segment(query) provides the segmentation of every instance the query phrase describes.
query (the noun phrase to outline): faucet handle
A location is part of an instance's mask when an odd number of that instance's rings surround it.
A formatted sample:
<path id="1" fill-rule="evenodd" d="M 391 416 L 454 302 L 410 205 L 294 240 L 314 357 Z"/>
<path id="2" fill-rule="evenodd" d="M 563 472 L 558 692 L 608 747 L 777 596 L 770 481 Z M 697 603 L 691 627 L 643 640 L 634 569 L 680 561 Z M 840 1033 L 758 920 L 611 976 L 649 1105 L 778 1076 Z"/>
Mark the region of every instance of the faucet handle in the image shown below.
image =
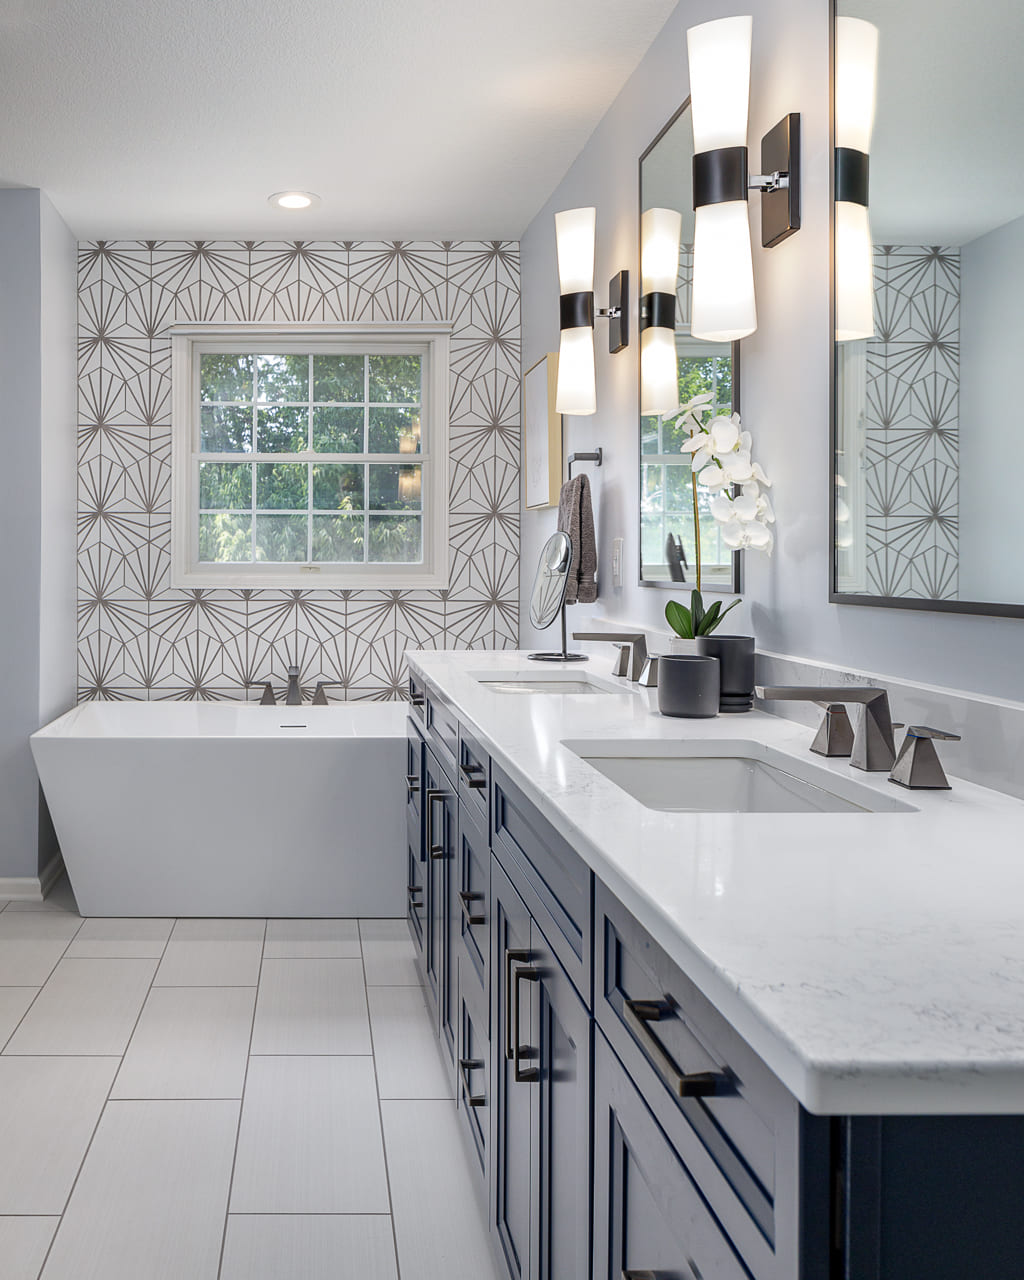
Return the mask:
<path id="1" fill-rule="evenodd" d="M 828 757 L 847 757 L 851 755 L 854 743 L 854 732 L 844 703 L 817 702 L 816 705 L 823 707 L 825 714 L 810 748 L 812 752 Z"/>
<path id="2" fill-rule="evenodd" d="M 889 781 L 910 789 L 951 789 L 933 744 L 934 740 L 960 741 L 961 735 L 920 725 L 907 726 L 907 732 L 889 776 Z"/>
<path id="3" fill-rule="evenodd" d="M 259 701 L 259 705 L 276 705 L 276 699 L 272 684 L 269 680 L 267 681 L 257 681 L 244 683 L 246 688 L 254 688 L 263 687 L 263 693 Z"/>
<path id="4" fill-rule="evenodd" d="M 328 700 L 323 690 L 328 687 L 341 686 L 345 683 L 339 680 L 331 680 L 327 681 L 318 681 L 316 685 L 314 694 L 310 705 L 328 705 Z"/>

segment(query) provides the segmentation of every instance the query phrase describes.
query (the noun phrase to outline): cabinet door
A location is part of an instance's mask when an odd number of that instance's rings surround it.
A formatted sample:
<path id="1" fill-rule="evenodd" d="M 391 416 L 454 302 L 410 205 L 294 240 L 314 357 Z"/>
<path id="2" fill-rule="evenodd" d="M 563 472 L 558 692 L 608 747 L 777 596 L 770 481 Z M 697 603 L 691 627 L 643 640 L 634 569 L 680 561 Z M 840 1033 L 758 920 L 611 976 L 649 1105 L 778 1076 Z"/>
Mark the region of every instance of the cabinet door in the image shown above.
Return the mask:
<path id="1" fill-rule="evenodd" d="M 713 1216 L 685 1164 L 657 1123 L 600 1031 L 595 1034 L 594 1121 L 593 1280 L 729 1280 L 751 1280 L 752 1273 L 744 1266 L 717 1219 Z"/>
<path id="2" fill-rule="evenodd" d="M 423 813 L 426 887 L 426 933 L 424 945 L 424 964 L 427 991 L 435 1013 L 439 1018 L 445 992 L 446 970 L 446 938 L 449 909 L 448 896 L 455 826 L 456 806 L 455 794 L 451 784 L 435 758 L 431 749 L 426 748 L 424 763 Z"/>
<path id="3" fill-rule="evenodd" d="M 536 1224 L 533 1231 L 534 1261 L 533 1275 L 539 1280 L 585 1280 L 590 1270 L 590 1122 L 591 1018 L 535 921 L 532 925 L 531 969 L 536 975 L 529 1052 L 536 1074 L 536 1106 L 534 1170 L 536 1181 Z"/>
<path id="4" fill-rule="evenodd" d="M 531 1248 L 534 1097 L 537 1083 L 515 1077 L 527 1075 L 534 1064 L 516 1057 L 515 1047 L 529 1036 L 534 1002 L 534 983 L 515 978 L 519 970 L 528 969 L 531 956 L 530 917 L 521 899 L 496 860 L 492 860 L 490 890 L 491 952 L 491 1089 L 492 1109 L 490 1204 L 491 1218 L 511 1280 L 531 1280 Z"/>

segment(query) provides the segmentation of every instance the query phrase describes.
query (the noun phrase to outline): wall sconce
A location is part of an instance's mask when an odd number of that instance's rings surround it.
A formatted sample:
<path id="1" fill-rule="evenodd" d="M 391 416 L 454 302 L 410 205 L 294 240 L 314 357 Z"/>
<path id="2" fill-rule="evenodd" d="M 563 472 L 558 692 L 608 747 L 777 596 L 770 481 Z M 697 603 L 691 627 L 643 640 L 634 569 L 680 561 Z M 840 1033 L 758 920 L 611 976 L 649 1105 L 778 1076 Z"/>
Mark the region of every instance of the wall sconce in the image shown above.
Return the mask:
<path id="1" fill-rule="evenodd" d="M 640 376 L 641 380 L 640 411 L 643 416 L 668 414 L 679 410 L 678 365 L 675 338 L 676 290 L 679 271 L 679 254 L 681 234 L 681 212 L 653 207 L 642 214 L 641 223 Z"/>
<path id="2" fill-rule="evenodd" d="M 876 101 L 879 34 L 877 27 L 866 21 L 848 17 L 836 18 L 835 79 L 835 223 L 836 339 L 841 342 L 874 337 L 873 276 L 873 251 L 868 212 L 869 156 Z"/>
<path id="3" fill-rule="evenodd" d="M 609 283 L 609 307 L 594 311 L 594 272 L 596 210 L 590 207 L 558 212 L 555 217 L 560 299 L 560 339 L 555 407 L 558 413 L 582 416 L 596 413 L 596 389 L 594 335 L 595 316 L 609 319 L 609 352 L 614 354 L 628 345 L 628 271 L 619 272 Z"/>
<path id="4" fill-rule="evenodd" d="M 691 333 L 696 337 L 722 342 L 737 340 L 753 332 L 757 326 L 747 201 L 750 189 L 762 192 L 761 246 L 772 248 L 800 228 L 799 153 L 800 115 L 788 114 L 761 139 L 761 174 L 749 176 L 747 144 L 752 17 L 738 16 L 708 22 L 687 31 L 694 147 L 693 170 L 693 199 L 695 218 Z"/>

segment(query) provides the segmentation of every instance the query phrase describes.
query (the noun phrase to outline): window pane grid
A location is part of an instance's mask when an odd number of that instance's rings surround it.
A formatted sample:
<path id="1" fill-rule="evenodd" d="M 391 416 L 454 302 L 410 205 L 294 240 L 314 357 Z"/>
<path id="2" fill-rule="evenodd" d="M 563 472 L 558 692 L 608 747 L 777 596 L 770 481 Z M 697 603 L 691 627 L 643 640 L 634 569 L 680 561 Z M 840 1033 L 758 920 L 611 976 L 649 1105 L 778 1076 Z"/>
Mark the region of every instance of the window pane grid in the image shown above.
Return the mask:
<path id="1" fill-rule="evenodd" d="M 430 461 L 421 432 L 423 354 L 345 354 L 309 352 L 300 354 L 211 354 L 211 369 L 200 363 L 200 437 L 193 461 L 199 463 L 198 497 L 208 493 L 222 506 L 198 505 L 201 563 L 244 563 L 237 539 L 246 534 L 249 563 L 422 564 L 423 494 L 427 490 Z M 236 466 L 248 466 L 249 507 L 242 508 L 231 477 Z M 248 422 L 248 441 L 237 423 L 240 412 Z M 301 547 L 296 545 L 300 522 L 304 535 Z M 370 445 L 391 445 L 386 453 Z M 202 468 L 211 467 L 204 485 Z M 334 447 L 319 451 L 317 442 Z"/>

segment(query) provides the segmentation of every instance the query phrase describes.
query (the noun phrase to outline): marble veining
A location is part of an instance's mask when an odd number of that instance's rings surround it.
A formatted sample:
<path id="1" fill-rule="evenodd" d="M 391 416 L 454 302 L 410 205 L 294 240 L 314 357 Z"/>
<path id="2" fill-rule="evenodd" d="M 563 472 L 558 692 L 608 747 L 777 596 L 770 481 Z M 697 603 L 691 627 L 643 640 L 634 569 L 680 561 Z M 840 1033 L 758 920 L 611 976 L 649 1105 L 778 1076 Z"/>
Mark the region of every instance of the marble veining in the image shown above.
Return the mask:
<path id="1" fill-rule="evenodd" d="M 621 681 L 621 694 L 596 697 L 542 694 L 503 698 L 469 676 L 486 668 L 505 675 L 533 666 L 517 655 L 418 651 L 409 653 L 411 667 L 448 698 L 493 756 L 808 1109 L 823 1114 L 1024 1112 L 1024 801 L 951 776 L 952 792 L 899 792 L 916 807 L 907 813 L 777 814 L 666 813 L 647 809 L 562 745 L 566 739 L 751 738 L 846 777 L 849 764 L 807 756 L 812 730 L 766 713 L 689 722 L 664 719 L 656 711 L 656 694 Z M 884 775 L 855 773 L 857 781 L 887 796 L 894 791 Z"/>

